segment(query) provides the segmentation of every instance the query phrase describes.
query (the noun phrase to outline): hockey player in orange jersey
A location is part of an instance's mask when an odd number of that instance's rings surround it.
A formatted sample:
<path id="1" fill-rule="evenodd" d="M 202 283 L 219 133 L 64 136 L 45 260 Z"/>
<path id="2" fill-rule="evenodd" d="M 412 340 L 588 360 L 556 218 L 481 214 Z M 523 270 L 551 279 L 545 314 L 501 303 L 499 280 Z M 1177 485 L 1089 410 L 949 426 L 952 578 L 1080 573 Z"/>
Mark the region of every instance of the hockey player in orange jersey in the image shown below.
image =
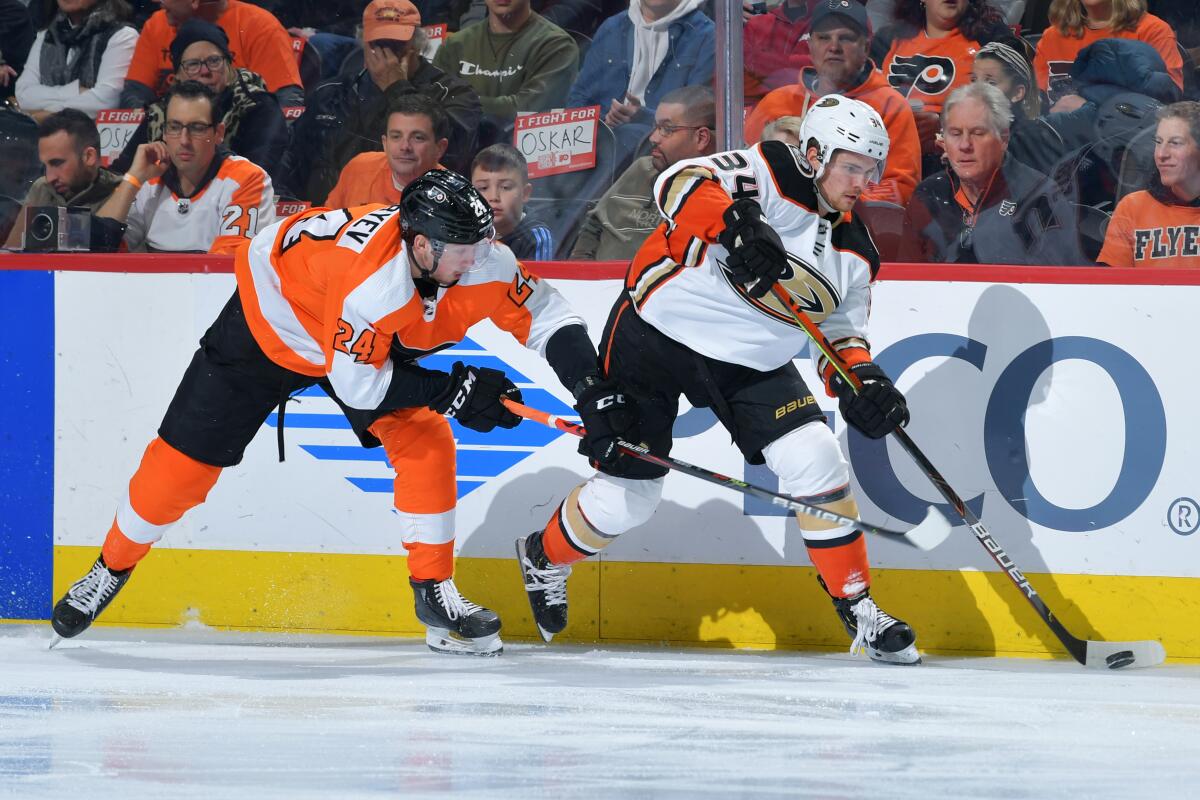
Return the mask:
<path id="1" fill-rule="evenodd" d="M 340 404 L 364 446 L 383 446 L 396 473 L 394 494 L 418 617 L 427 629 L 427 644 L 436 651 L 490 655 L 502 652 L 498 615 L 464 598 L 453 582 L 454 511 L 456 494 L 454 441 L 447 418 L 480 432 L 513 427 L 521 420 L 501 405 L 501 398 L 519 398 L 520 392 L 500 371 L 455 363 L 451 374 L 421 368 L 416 359 L 461 341 L 470 326 L 486 318 L 547 359 L 565 385 L 576 392 L 578 409 L 590 433 L 580 450 L 601 461 L 612 460 L 616 436 L 633 431 L 631 407 L 602 400 L 614 393 L 612 383 L 597 379 L 597 356 L 581 320 L 553 288 L 527 273 L 505 246 L 493 243 L 492 210 L 466 179 L 447 170 L 432 170 L 405 188 L 399 205 L 310 210 L 269 226 L 235 254 L 237 290 L 204 337 L 117 511 L 97 562 L 54 607 L 52 624 L 59 636 L 72 637 L 84 631 L 112 600 L 156 540 L 189 509 L 203 502 L 224 467 L 238 465 L 249 442 L 275 407 L 281 406 L 291 394 L 317 383 Z"/>
<path id="2" fill-rule="evenodd" d="M 889 150 L 888 133 L 878 113 L 862 101 L 829 94 L 809 108 L 801 126 L 799 149 L 777 141 L 680 162 L 658 177 L 654 193 L 664 221 L 639 249 L 608 321 L 600 346 L 603 374 L 636 395 L 641 439 L 654 455 L 668 456 L 681 394 L 694 406 L 711 407 L 749 463 L 765 464 L 778 476 L 784 492 L 843 515 L 857 516 L 847 463 L 822 411 L 791 360 L 806 344 L 805 333 L 770 290 L 777 283 L 794 296 L 864 382 L 858 395 L 827 363 L 816 364 L 847 422 L 864 435 L 879 439 L 909 420 L 904 397 L 871 358 L 866 329 L 872 279 L 879 266 L 878 254 L 864 225 L 849 212 L 870 183 L 881 177 Z M 649 520 L 660 500 L 666 469 L 637 459 L 609 464 L 568 494 L 545 528 L 515 543 L 535 620 L 547 642 L 568 622 L 566 585 L 572 563 L 598 553 L 620 535 Z M 920 661 L 912 627 L 880 610 L 871 595 L 866 545 L 861 531 L 800 514 L 796 516 L 812 562 L 852 640 L 851 651 L 865 650 L 873 660 L 911 665 Z"/>

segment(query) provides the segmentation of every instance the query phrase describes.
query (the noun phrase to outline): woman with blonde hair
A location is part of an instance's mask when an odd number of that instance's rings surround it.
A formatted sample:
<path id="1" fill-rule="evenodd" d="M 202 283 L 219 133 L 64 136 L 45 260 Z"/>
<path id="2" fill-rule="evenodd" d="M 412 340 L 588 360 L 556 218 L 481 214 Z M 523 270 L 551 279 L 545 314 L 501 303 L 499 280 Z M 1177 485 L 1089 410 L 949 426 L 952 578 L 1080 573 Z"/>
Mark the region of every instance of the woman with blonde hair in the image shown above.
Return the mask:
<path id="1" fill-rule="evenodd" d="M 1051 110 L 1072 111 L 1084 102 L 1071 90 L 1069 70 L 1079 52 L 1096 41 L 1110 38 L 1140 40 L 1152 46 L 1162 58 L 1173 81 L 1182 91 L 1183 85 L 1182 58 L 1174 32 L 1165 21 L 1147 12 L 1146 0 L 1053 0 L 1048 11 L 1050 25 L 1039 40 L 1034 61 L 1034 66 L 1039 88 L 1048 93 L 1052 102 L 1074 95 L 1076 99 Z"/>

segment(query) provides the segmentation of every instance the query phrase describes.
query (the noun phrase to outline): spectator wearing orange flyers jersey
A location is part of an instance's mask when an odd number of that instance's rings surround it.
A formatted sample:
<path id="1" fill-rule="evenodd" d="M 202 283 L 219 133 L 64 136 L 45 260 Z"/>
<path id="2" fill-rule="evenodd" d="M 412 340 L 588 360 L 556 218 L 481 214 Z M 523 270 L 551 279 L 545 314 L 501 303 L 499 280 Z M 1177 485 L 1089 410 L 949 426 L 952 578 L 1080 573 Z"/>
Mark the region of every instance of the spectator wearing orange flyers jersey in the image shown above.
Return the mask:
<path id="1" fill-rule="evenodd" d="M 1119 202 L 1108 228 L 1099 261 L 1113 267 L 1200 268 L 1200 102 L 1184 101 L 1160 108 L 1155 136 L 1155 164 L 1158 172 L 1147 189 L 1129 194 Z"/>
<path id="2" fill-rule="evenodd" d="M 163 140 L 141 145 L 122 181 L 93 218 L 93 228 L 99 226 L 97 250 L 115 250 L 123 238 L 130 251 L 148 251 L 232 253 L 235 247 L 275 221 L 274 194 L 270 179 L 262 168 L 245 159 L 219 149 L 225 135 L 213 91 L 195 80 L 176 84 L 168 91 Z"/>
<path id="3" fill-rule="evenodd" d="M 760 142 L 765 125 L 782 117 L 803 116 L 816 101 L 829 94 L 837 94 L 861 101 L 872 107 L 882 118 L 890 138 L 890 149 L 882 179 L 862 193 L 863 200 L 881 200 L 904 205 L 920 179 L 920 145 L 912 111 L 901 94 L 891 87 L 866 55 L 872 32 L 865 8 L 855 0 L 822 0 L 813 11 L 809 44 L 814 67 L 802 70 L 799 83 L 772 91 L 756 106 L 745 122 L 745 138 L 748 143 Z"/>
<path id="4" fill-rule="evenodd" d="M 893 13 L 895 23 L 880 31 L 873 42 L 871 52 L 891 86 L 899 91 L 913 107 L 925 162 L 925 173 L 940 168 L 940 151 L 935 140 L 940 128 L 940 114 L 946 99 L 953 90 L 970 82 L 971 67 L 980 45 L 997 40 L 1014 40 L 1012 32 L 1004 26 L 1001 13 L 985 0 L 897 0 Z"/>
<path id="5" fill-rule="evenodd" d="M 1182 90 L 1183 86 L 1182 59 L 1175 34 L 1163 20 L 1147 12 L 1145 0 L 1053 0 L 1049 10 L 1050 27 L 1046 29 L 1038 43 L 1034 64 L 1039 87 L 1049 95 L 1054 111 L 1072 111 L 1083 105 L 1084 101 L 1071 87 L 1069 70 L 1079 52 L 1094 42 L 1107 38 L 1136 39 L 1153 46 L 1162 58 L 1173 81 Z"/>
<path id="6" fill-rule="evenodd" d="M 254 5 L 236 0 L 158 0 L 162 8 L 151 16 L 144 25 L 125 79 L 120 101 L 122 107 L 142 107 L 162 94 L 174 70 L 170 57 L 170 46 L 179 27 L 190 18 L 197 17 L 217 24 L 227 35 L 234 68 L 245 68 L 263 77 L 269 91 L 275 93 L 282 107 L 303 106 L 303 92 L 298 68 L 289 35 L 271 13 Z"/>
<path id="7" fill-rule="evenodd" d="M 399 202 L 403 188 L 424 173 L 437 167 L 448 146 L 449 122 L 439 106 L 424 94 L 403 95 L 393 103 L 382 140 L 383 152 L 369 152 L 358 155 L 347 164 L 324 204 L 332 208 L 347 208 L 372 203 L 394 204 Z"/>

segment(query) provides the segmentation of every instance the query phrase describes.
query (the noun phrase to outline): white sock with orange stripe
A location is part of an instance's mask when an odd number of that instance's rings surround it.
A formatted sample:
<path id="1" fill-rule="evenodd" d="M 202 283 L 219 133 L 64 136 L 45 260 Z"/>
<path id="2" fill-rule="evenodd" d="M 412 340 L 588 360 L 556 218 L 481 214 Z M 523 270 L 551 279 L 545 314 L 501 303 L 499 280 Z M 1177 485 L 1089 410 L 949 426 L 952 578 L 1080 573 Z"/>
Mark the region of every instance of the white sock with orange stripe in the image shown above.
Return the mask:
<path id="1" fill-rule="evenodd" d="M 119 507 L 102 549 L 105 564 L 112 570 L 121 571 L 132 567 L 147 554 L 152 544 L 160 540 L 170 526 L 176 522 L 190 509 L 202 503 L 220 475 L 221 468 L 201 463 L 187 456 L 157 437 L 148 445 L 140 464 L 130 481 L 128 494 Z"/>

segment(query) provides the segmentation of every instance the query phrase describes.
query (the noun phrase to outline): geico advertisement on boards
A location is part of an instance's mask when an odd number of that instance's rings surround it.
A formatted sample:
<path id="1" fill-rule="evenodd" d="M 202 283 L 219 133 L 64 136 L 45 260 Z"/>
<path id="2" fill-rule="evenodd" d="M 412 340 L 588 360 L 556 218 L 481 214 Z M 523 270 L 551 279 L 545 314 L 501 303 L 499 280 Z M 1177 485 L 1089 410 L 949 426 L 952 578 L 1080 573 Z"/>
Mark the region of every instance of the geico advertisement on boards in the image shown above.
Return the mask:
<path id="1" fill-rule="evenodd" d="M 875 357 L 908 396 L 913 439 L 1026 572 L 1196 576 L 1200 489 L 1196 473 L 1195 375 L 1180 359 L 1181 343 L 1194 341 L 1194 287 L 879 282 L 873 291 L 870 337 Z M 99 545 L 145 446 L 152 438 L 199 338 L 234 289 L 230 275 L 57 273 L 54 280 L 54 529 L 56 544 Z M 286 406 L 285 462 L 278 462 L 276 415 L 272 414 L 238 466 L 226 470 L 206 502 L 173 527 L 160 546 L 243 550 L 404 554 L 392 509 L 392 472 L 381 449 L 363 450 L 333 403 L 315 388 Z M 458 447 L 457 543 L 462 556 L 510 558 L 513 538 L 541 527 L 568 490 L 590 473 L 571 436 L 526 421 L 513 430 L 482 435 L 454 426 Z M 680 474 L 671 474 L 655 517 L 604 551 L 610 560 L 742 564 L 808 564 L 794 521 L 778 509 Z M 899 445 L 867 440 L 847 429 L 820 385 L 806 352 L 796 362 L 828 416 L 851 463 L 862 518 L 895 527 L 916 523 L 940 496 Z M 571 398 L 542 359 L 487 322 L 472 329 L 466 342 L 422 361 L 429 368 L 449 368 L 455 360 L 503 369 L 521 386 L 527 404 L 569 416 Z M 682 403 L 673 456 L 777 490 L 770 472 L 746 465 L 713 414 Z M 873 565 L 901 568 L 995 569 L 968 529 L 959 526 L 945 545 L 928 554 L 874 538 L 869 546 Z M 599 338 L 620 282 L 556 280 L 555 284 L 587 321 L 594 340 Z"/>

